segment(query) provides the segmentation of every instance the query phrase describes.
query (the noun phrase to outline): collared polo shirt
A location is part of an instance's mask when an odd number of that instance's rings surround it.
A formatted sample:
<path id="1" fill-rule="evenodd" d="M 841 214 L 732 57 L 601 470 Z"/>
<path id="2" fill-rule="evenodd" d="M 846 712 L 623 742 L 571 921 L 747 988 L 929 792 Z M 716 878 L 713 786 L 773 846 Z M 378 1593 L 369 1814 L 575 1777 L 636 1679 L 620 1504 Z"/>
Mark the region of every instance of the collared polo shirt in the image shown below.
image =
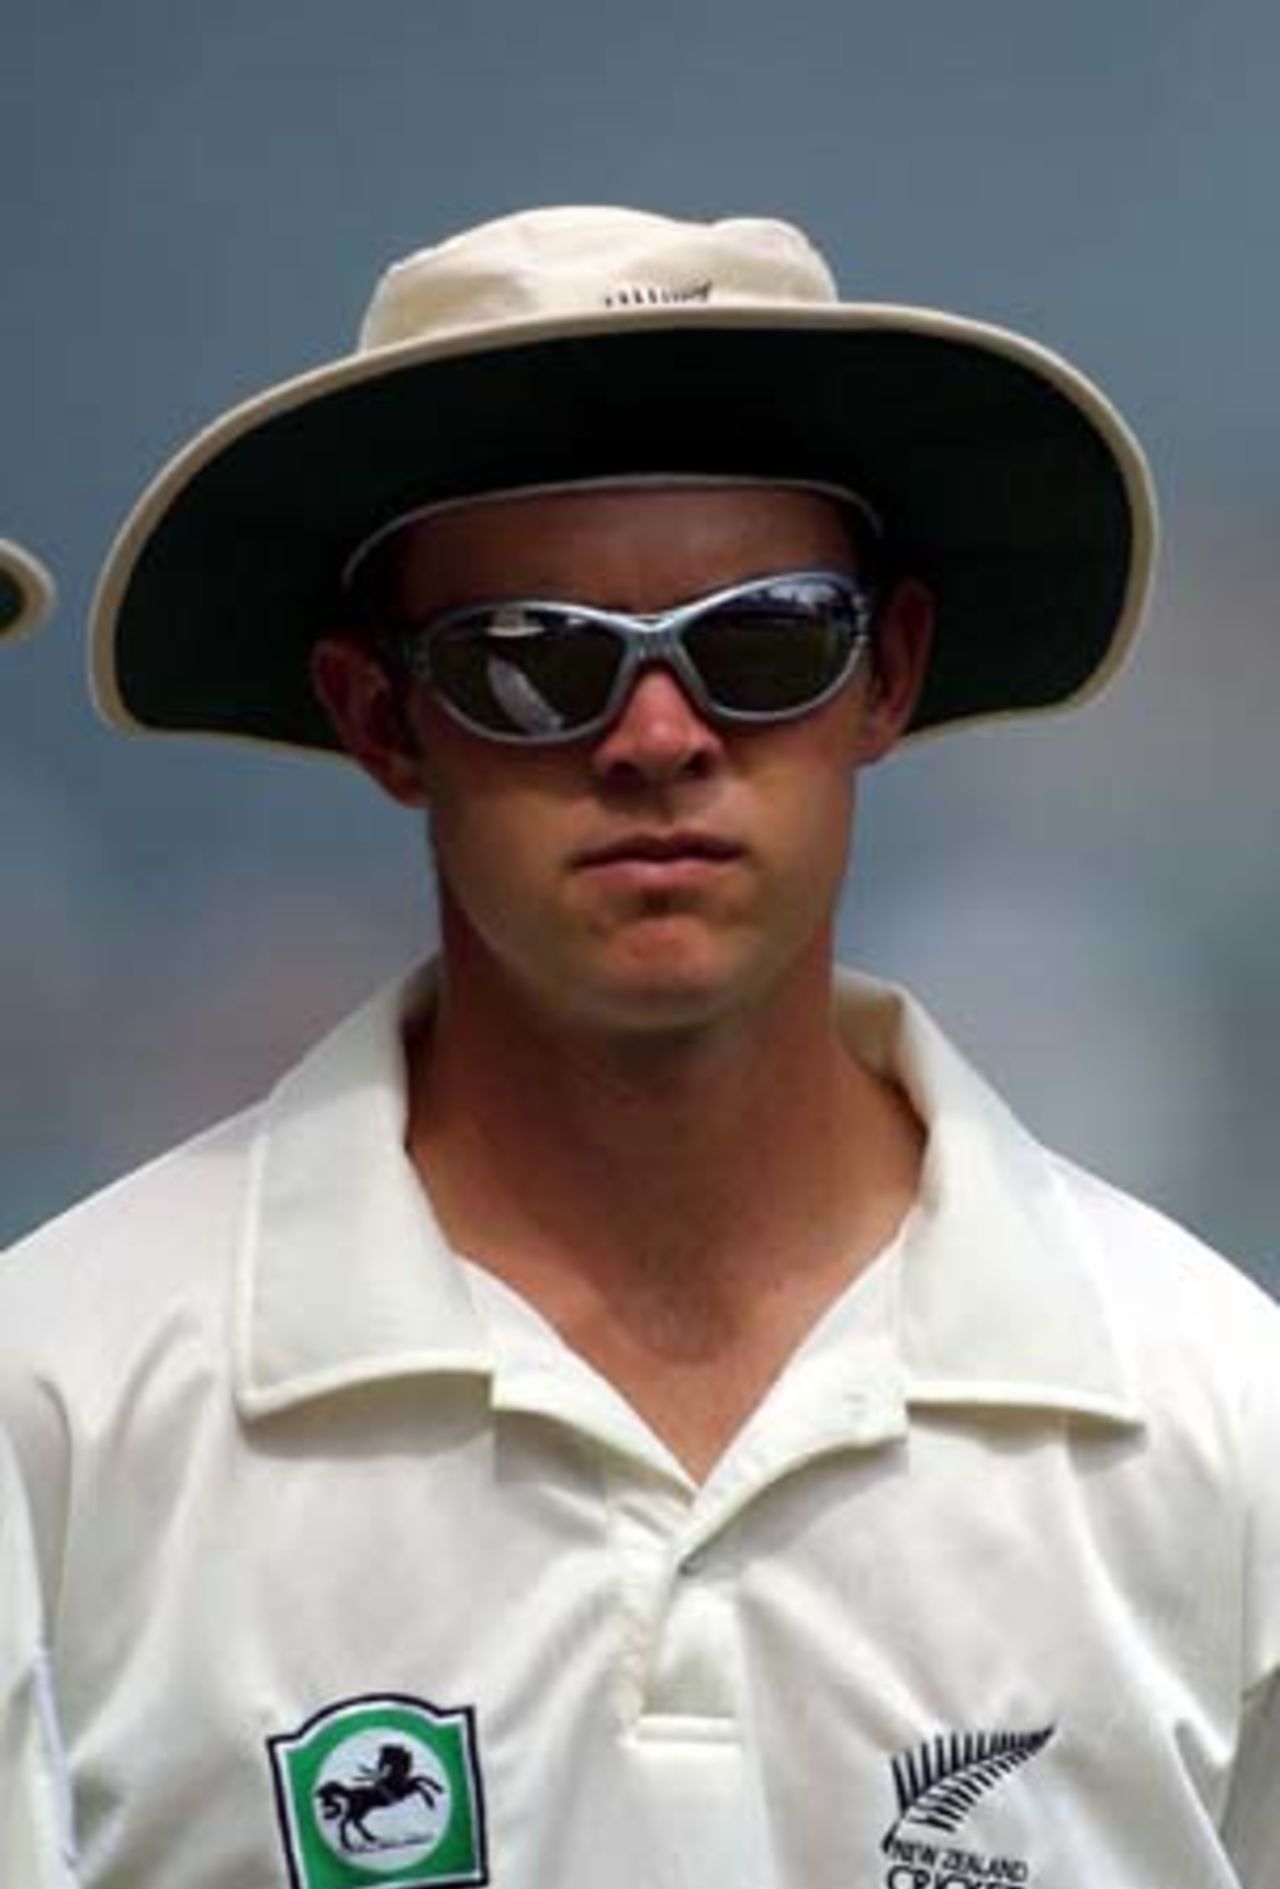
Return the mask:
<path id="1" fill-rule="evenodd" d="M 1280 1889 L 1280 1312 L 1254 1286 L 1167 1221 L 1045 1152 L 911 1003 L 888 988 L 850 978 L 838 989 L 839 1024 L 854 1054 L 903 1085 L 928 1132 L 919 1198 L 895 1242 L 824 1315 L 704 1483 L 694 1483 L 632 1409 L 527 1304 L 446 1244 L 406 1153 L 403 1017 L 431 999 L 429 979 L 384 995 L 325 1041 L 257 1108 L 120 1184 L 37 1235 L 0 1267 L 0 1407 L 22 1451 L 33 1501 L 88 1889 L 343 1889 L 360 1884 L 493 1883 L 507 1889 L 963 1889 L 1000 1882 L 1052 1889 Z"/>
<path id="2" fill-rule="evenodd" d="M 34 1556 L 23 1493 L 17 1469 L 5 1439 L 0 1435 L 0 1884 L 5 1889 L 74 1889 L 66 1782 L 61 1763 L 43 1647 Z"/>

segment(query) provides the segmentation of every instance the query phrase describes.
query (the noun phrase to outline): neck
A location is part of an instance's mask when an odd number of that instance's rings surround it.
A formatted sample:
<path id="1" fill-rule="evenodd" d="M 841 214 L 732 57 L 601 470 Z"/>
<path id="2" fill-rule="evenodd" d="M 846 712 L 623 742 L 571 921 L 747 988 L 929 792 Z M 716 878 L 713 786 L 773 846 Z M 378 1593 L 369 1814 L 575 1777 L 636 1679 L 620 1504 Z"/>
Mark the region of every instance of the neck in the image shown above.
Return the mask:
<path id="1" fill-rule="evenodd" d="M 919 1148 L 918 1129 L 903 1099 L 854 1060 L 837 1035 L 831 999 L 829 947 L 825 938 L 750 1010 L 701 1025 L 646 1034 L 550 1024 L 538 1006 L 501 976 L 444 974 L 439 1010 L 410 1045 L 409 1151 L 427 1181 L 446 1232 L 457 1247 L 539 1299 L 548 1279 L 588 1289 L 656 1294 L 663 1302 L 749 1304 L 784 1271 L 870 1256 L 889 1237 L 913 1195 Z"/>
<path id="2" fill-rule="evenodd" d="M 500 978 L 458 974 L 448 960 L 437 1015 L 410 1043 L 409 1148 L 452 1245 L 516 1289 L 632 1404 L 696 1479 L 708 1473 L 814 1323 L 891 1236 L 915 1198 L 921 1131 L 903 1098 L 856 1062 L 839 1040 L 832 1013 L 829 948 L 824 940 L 772 990 L 731 1020 L 648 1035 L 566 1027 Z"/>

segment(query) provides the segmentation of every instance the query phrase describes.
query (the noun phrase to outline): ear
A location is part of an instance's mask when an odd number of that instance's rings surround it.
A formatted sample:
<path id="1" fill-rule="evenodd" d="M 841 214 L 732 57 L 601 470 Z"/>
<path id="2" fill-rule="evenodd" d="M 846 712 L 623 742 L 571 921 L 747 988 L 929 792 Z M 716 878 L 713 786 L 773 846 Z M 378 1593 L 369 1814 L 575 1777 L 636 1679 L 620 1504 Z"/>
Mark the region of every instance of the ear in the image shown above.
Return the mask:
<path id="1" fill-rule="evenodd" d="M 419 748 L 394 679 L 364 640 L 341 632 L 317 640 L 310 659 L 311 682 L 344 748 L 388 795 L 404 806 L 419 807 L 426 803 Z"/>
<path id="2" fill-rule="evenodd" d="M 870 764 L 888 754 L 906 731 L 923 686 L 932 645 L 934 610 L 932 594 L 917 580 L 907 577 L 896 584 L 881 607 L 875 629 L 864 702 L 858 764 Z"/>

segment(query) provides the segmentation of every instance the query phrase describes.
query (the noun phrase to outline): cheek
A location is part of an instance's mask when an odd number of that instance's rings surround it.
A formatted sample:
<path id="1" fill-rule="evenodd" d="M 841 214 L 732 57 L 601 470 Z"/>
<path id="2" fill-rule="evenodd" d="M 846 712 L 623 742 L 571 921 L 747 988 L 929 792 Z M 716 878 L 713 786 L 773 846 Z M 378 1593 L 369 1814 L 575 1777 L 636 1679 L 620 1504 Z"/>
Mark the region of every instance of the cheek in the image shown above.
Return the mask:
<path id="1" fill-rule="evenodd" d="M 502 802 L 489 798 L 466 797 L 454 800 L 432 796 L 428 802 L 428 825 L 437 865 L 443 874 L 454 879 L 502 880 L 520 874 L 530 861 L 530 840 Z"/>
<path id="2" fill-rule="evenodd" d="M 553 892 L 561 849 L 554 806 L 530 809 L 528 792 L 505 783 L 471 781 L 448 792 L 438 780 L 428 797 L 428 828 L 437 875 L 478 930 L 490 935 L 504 926 L 534 922 L 534 912 Z"/>
<path id="3" fill-rule="evenodd" d="M 855 804 L 854 782 L 851 776 L 833 778 L 824 783 L 820 791 L 810 794 L 796 823 L 804 838 L 796 847 L 798 869 L 819 898 L 836 896 L 847 869 Z"/>
<path id="4" fill-rule="evenodd" d="M 798 851 L 823 852 L 829 845 L 846 843 L 856 799 L 857 764 L 855 747 L 856 725 L 848 710 L 837 715 L 829 711 L 781 732 L 775 748 L 761 751 L 753 785 L 766 816 L 775 827 L 780 840 L 789 832 Z"/>
<path id="5" fill-rule="evenodd" d="M 834 907 L 846 876 L 856 804 L 856 771 L 843 744 L 833 741 L 817 755 L 810 748 L 801 767 L 781 766 L 760 784 L 770 864 L 779 896 L 793 904 L 796 918 L 805 923 Z"/>

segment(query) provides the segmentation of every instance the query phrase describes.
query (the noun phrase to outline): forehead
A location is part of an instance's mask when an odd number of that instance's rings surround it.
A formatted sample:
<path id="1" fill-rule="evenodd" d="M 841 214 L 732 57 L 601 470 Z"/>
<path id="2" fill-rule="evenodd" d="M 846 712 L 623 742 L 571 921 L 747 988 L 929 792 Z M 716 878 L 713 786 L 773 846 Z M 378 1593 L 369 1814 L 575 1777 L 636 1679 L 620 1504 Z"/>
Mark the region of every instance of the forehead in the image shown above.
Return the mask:
<path id="1" fill-rule="evenodd" d="M 414 619 L 461 602 L 504 596 L 562 597 L 640 610 L 653 608 L 757 575 L 811 567 L 852 571 L 857 563 L 849 511 L 831 496 L 792 487 L 710 485 L 591 488 L 510 496 L 453 506 L 406 523 L 379 551 L 378 590 L 397 617 Z"/>

